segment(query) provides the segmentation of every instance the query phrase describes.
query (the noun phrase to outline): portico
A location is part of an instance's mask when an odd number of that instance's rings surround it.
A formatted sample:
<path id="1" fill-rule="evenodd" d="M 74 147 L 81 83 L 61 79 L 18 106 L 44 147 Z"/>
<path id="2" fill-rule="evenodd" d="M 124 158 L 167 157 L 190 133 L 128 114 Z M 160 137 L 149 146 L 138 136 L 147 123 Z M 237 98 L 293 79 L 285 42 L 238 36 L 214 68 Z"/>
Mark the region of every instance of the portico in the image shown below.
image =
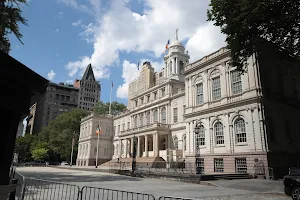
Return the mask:
<path id="1" fill-rule="evenodd" d="M 118 154 L 115 154 L 115 157 L 124 158 L 128 158 L 132 156 L 133 148 L 133 140 L 135 135 L 137 138 L 137 157 L 164 157 L 168 154 L 166 153 L 167 149 L 171 148 L 170 141 L 171 143 L 171 134 L 167 132 L 155 132 L 153 133 L 148 133 L 133 135 L 125 137 L 120 137 L 119 143 L 120 143 L 119 147 Z"/>

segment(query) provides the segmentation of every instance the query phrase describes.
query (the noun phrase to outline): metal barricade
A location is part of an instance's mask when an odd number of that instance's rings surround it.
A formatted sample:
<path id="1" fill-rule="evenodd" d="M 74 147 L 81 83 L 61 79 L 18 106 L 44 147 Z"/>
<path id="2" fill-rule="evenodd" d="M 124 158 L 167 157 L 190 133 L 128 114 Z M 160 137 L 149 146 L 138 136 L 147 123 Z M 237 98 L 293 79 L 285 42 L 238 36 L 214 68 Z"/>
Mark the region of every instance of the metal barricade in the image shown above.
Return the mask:
<path id="1" fill-rule="evenodd" d="M 81 196 L 81 200 L 93 200 L 97 199 L 113 200 L 155 200 L 155 198 L 153 195 L 147 194 L 139 193 L 124 191 L 117 190 L 107 189 L 92 187 L 86 187 L 86 186 L 82 188 Z"/>
<path id="2" fill-rule="evenodd" d="M 16 172 L 14 176 L 15 177 L 13 178 L 18 180 L 17 185 L 16 191 L 16 195 L 15 195 L 18 200 L 24 199 L 23 198 L 24 191 L 25 187 L 25 177 L 22 175 Z"/>
<path id="3" fill-rule="evenodd" d="M 159 197 L 159 200 L 195 200 L 191 198 L 178 197 L 166 196 L 163 196 Z"/>
<path id="4" fill-rule="evenodd" d="M 289 174 L 300 174 L 300 168 L 296 167 L 293 167 L 289 168 Z"/>
<path id="5" fill-rule="evenodd" d="M 50 181 L 46 181 L 38 179 L 30 178 L 26 178 L 24 184 L 23 192 L 21 200 L 44 200 L 48 199 L 63 200 L 67 199 L 70 200 L 77 200 L 79 197 L 80 192 L 80 188 L 78 186 Z"/>

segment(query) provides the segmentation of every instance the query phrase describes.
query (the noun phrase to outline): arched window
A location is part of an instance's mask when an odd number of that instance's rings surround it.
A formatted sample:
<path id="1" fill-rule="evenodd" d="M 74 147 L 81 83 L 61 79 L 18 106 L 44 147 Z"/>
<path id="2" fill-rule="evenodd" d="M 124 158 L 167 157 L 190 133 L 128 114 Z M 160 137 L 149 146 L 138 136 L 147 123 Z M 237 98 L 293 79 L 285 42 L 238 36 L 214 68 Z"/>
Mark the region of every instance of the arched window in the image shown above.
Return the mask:
<path id="1" fill-rule="evenodd" d="M 134 127 L 137 128 L 138 124 L 137 120 L 137 116 L 135 116 L 134 119 Z"/>
<path id="2" fill-rule="evenodd" d="M 149 125 L 150 123 L 150 112 L 147 112 L 146 117 L 146 124 Z"/>
<path id="3" fill-rule="evenodd" d="M 166 109 L 164 106 L 161 110 L 161 123 L 167 124 L 166 123 Z"/>
<path id="4" fill-rule="evenodd" d="M 240 72 L 237 70 L 233 70 L 230 72 L 231 76 L 231 85 L 232 93 L 234 94 L 238 94 L 242 92 L 242 87 L 241 76 L 241 72 Z"/>
<path id="5" fill-rule="evenodd" d="M 200 125 L 199 128 L 199 135 L 198 133 L 199 141 L 199 145 L 201 146 L 205 146 L 205 130 L 203 125 Z"/>
<path id="6" fill-rule="evenodd" d="M 245 121 L 241 118 L 237 118 L 239 119 L 235 120 L 234 124 L 234 128 L 236 139 L 236 143 L 242 143 L 247 142 L 246 134 Z"/>
<path id="7" fill-rule="evenodd" d="M 144 126 L 143 125 L 143 114 L 141 114 L 140 117 L 140 127 Z"/>
<path id="8" fill-rule="evenodd" d="M 186 141 L 186 135 L 184 135 L 183 138 L 183 148 L 185 152 L 186 150 L 186 146 L 187 148 Z"/>
<path id="9" fill-rule="evenodd" d="M 196 101 L 197 105 L 199 105 L 203 104 L 203 83 L 198 83 L 196 86 Z"/>
<path id="10" fill-rule="evenodd" d="M 175 136 L 173 139 L 174 144 L 174 148 L 177 149 L 178 149 L 178 138 Z"/>
<path id="11" fill-rule="evenodd" d="M 224 137 L 223 126 L 221 122 L 216 122 L 214 126 L 214 133 L 215 137 L 216 145 L 219 145 L 224 144 Z"/>
<path id="12" fill-rule="evenodd" d="M 156 122 L 158 121 L 158 110 L 156 110 L 158 109 L 154 110 L 153 115 L 153 121 Z"/>
<path id="13" fill-rule="evenodd" d="M 215 76 L 217 77 L 212 78 L 212 100 L 217 100 L 221 98 L 221 89 L 220 76 Z"/>
<path id="14" fill-rule="evenodd" d="M 125 149 L 123 142 L 121 145 L 121 155 L 125 154 L 124 153 L 124 147 Z"/>

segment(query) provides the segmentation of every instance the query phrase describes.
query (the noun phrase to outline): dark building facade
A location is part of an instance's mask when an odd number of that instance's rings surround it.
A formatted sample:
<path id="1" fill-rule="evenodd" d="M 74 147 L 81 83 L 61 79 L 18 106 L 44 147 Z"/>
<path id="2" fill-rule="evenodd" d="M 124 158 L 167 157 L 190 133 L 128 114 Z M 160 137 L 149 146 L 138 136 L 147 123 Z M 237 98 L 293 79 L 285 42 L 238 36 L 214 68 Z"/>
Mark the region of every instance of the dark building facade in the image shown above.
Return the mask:
<path id="1" fill-rule="evenodd" d="M 74 85 L 61 83 L 58 84 L 50 82 L 45 93 L 41 95 L 39 102 L 36 102 L 36 105 L 32 106 L 30 110 L 27 118 L 27 122 L 26 133 L 35 134 L 40 132 L 42 128 L 48 125 L 50 121 L 57 117 L 60 113 L 68 112 L 75 108 L 86 109 L 84 110 L 92 111 L 96 103 L 100 101 L 100 95 L 101 87 L 99 82 L 95 79 L 93 71 L 91 64 L 87 66 L 87 67 L 83 76 L 81 80 L 75 80 Z"/>
<path id="2" fill-rule="evenodd" d="M 32 109 L 37 109 L 33 113 L 30 109 L 30 115 L 28 116 L 26 133 L 34 134 L 40 132 L 42 128 L 48 125 L 48 123 L 60 114 L 64 112 L 68 112 L 77 107 L 78 103 L 78 97 L 79 89 L 74 87 L 73 85 L 66 85 L 63 83 L 56 84 L 50 82 L 45 93 L 42 96 L 41 100 L 37 104 L 36 108 L 32 106 Z"/>

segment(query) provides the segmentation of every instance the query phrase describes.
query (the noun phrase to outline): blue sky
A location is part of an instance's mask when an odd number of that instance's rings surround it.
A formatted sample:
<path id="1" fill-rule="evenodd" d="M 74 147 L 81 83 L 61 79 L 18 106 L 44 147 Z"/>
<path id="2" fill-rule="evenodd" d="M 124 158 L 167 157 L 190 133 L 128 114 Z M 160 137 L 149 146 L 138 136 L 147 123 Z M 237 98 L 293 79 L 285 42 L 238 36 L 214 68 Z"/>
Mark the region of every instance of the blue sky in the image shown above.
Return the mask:
<path id="1" fill-rule="evenodd" d="M 12 50 L 9 54 L 42 76 L 54 82 L 73 82 L 76 78 L 80 79 L 86 66 L 91 62 L 96 77 L 100 82 L 102 87 L 101 100 L 105 102 L 109 101 L 110 81 L 115 82 L 111 99 L 127 104 L 128 83 L 137 77 L 136 68 L 137 62 L 150 61 L 156 70 L 160 70 L 163 66 L 163 57 L 165 50 L 165 45 L 168 39 L 173 40 L 176 28 L 179 28 L 179 39 L 186 47 L 191 57 L 192 62 L 224 46 L 224 35 L 221 35 L 220 30 L 211 23 L 206 22 L 206 12 L 209 2 L 208 0 L 191 0 L 187 1 L 177 0 L 52 0 L 30 0 L 27 6 L 22 6 L 24 16 L 28 21 L 29 26 L 20 26 L 24 46 L 11 35 Z"/>

